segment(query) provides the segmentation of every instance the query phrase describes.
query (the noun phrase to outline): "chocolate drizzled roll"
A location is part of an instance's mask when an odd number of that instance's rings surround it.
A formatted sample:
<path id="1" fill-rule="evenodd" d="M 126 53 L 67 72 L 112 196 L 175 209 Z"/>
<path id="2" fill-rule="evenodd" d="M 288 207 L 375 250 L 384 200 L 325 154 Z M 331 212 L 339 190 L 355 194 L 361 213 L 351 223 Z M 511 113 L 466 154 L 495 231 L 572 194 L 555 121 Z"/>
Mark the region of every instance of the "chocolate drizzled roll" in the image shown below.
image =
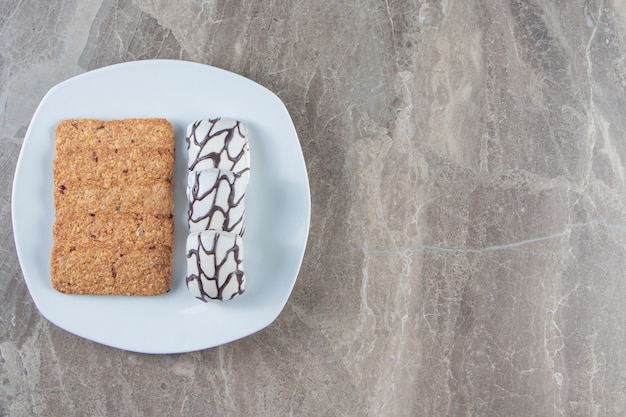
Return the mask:
<path id="1" fill-rule="evenodd" d="M 250 161 L 247 129 L 240 121 L 221 118 L 197 121 L 189 125 L 187 129 L 188 167 L 190 171 L 199 171 L 214 168 L 240 173 L 250 168 Z"/>
<path id="2" fill-rule="evenodd" d="M 249 171 L 247 170 L 240 174 L 229 171 L 214 169 L 209 169 L 201 171 L 193 171 L 188 175 L 187 194 L 189 204 L 188 213 L 188 225 L 191 232 L 198 232 L 206 230 L 221 230 L 243 235 L 244 229 L 244 198 L 249 180 Z"/>
<path id="3" fill-rule="evenodd" d="M 186 281 L 189 291 L 197 298 L 206 302 L 212 300 L 229 300 L 243 293 L 245 289 L 245 277 L 243 267 L 243 249 L 241 236 L 237 234 L 214 231 L 205 231 L 190 234 L 187 239 L 187 276 Z"/>

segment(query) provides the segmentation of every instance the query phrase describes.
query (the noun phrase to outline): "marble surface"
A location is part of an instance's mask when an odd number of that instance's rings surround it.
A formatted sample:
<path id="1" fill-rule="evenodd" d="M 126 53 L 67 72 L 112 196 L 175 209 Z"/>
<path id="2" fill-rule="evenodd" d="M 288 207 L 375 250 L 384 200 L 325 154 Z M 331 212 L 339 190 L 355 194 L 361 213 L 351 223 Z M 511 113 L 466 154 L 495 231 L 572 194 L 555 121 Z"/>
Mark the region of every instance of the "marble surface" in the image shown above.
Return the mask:
<path id="1" fill-rule="evenodd" d="M 104 0 L 74 1 L 3 0 L 0 4 L 0 214 L 0 416 L 203 416 L 626 416 L 626 3 L 620 0 L 327 1 L 323 2 L 208 0 Z M 146 355 L 112 349 L 71 335 L 41 318 L 24 284 L 13 241 L 10 207 L 12 177 L 23 138 L 37 104 L 51 86 L 74 75 L 109 64 L 151 58 L 173 58 L 204 63 L 239 73 L 273 90 L 286 104 L 300 137 L 310 177 L 312 208 L 311 232 L 301 272 L 289 302 L 277 320 L 261 332 L 225 346 L 188 354 Z"/>

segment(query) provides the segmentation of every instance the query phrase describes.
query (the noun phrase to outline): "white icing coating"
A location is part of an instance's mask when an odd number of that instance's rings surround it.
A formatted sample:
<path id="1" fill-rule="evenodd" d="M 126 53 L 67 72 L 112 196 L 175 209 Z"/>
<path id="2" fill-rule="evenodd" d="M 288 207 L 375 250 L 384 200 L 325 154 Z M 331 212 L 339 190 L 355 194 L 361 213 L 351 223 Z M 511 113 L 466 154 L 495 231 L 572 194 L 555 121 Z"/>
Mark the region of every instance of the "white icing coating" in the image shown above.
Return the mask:
<path id="1" fill-rule="evenodd" d="M 194 171 L 189 173 L 187 186 L 186 190 L 189 204 L 188 213 L 188 225 L 191 232 L 197 232 L 207 230 L 219 230 L 236 233 L 243 235 L 244 229 L 244 199 L 249 180 L 249 170 L 239 174 L 228 171 L 213 169 L 208 169 L 201 171 Z"/>
<path id="2" fill-rule="evenodd" d="M 250 160 L 247 128 L 240 122 L 235 120 L 220 118 L 197 121 L 187 126 L 188 167 L 190 171 L 197 171 L 215 168 L 239 173 L 250 169 Z"/>
<path id="3" fill-rule="evenodd" d="M 214 231 L 204 231 L 197 233 L 192 233 L 188 236 L 186 245 L 187 259 L 187 286 L 190 292 L 197 298 L 203 301 L 216 300 L 229 300 L 245 292 L 245 277 L 243 267 L 243 255 L 242 238 L 239 234 Z"/>

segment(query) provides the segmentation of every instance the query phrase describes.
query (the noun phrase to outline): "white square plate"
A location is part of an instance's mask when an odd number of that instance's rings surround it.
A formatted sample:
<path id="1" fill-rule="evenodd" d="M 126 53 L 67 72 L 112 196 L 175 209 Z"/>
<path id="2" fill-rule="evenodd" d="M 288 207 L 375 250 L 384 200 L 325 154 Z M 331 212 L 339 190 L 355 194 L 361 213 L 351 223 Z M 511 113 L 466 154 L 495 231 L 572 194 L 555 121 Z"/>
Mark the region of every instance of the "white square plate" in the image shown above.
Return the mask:
<path id="1" fill-rule="evenodd" d="M 12 218 L 18 257 L 30 293 L 41 314 L 54 324 L 76 335 L 113 347 L 144 353 L 176 353 L 205 349 L 233 341 L 259 331 L 273 322 L 285 306 L 296 280 L 304 253 L 310 224 L 310 194 L 306 168 L 296 131 L 284 105 L 278 97 L 265 88 L 239 75 L 201 64 L 170 60 L 150 60 L 113 65 L 82 74 L 57 85 L 48 92 L 35 112 L 24 140 L 15 173 L 12 195 Z M 60 120 L 87 118 L 108 120 L 134 118 L 165 117 L 173 124 L 176 138 L 175 187 L 175 241 L 172 290 L 167 294 L 155 297 L 99 296 L 66 295 L 53 290 L 50 281 L 50 256 L 53 242 L 52 229 L 54 218 L 52 164 L 54 156 L 54 131 Z M 245 270 L 247 279 L 246 293 L 228 302 L 206 304 L 194 298 L 185 287 L 186 263 L 185 249 L 187 205 L 185 186 L 187 177 L 185 131 L 187 124 L 200 119 L 220 116 L 240 120 L 249 128 L 251 154 L 251 178 L 246 196 Z"/>

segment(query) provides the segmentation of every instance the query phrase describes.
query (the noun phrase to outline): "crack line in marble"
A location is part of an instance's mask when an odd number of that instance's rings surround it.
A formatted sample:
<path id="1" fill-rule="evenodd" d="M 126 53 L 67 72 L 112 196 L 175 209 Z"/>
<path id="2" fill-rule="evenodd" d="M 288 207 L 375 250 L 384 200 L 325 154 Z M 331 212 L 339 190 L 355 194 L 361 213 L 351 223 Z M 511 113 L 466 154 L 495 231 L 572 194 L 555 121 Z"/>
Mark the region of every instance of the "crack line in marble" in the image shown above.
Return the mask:
<path id="1" fill-rule="evenodd" d="M 588 158 L 587 171 L 584 178 L 584 185 L 589 183 L 593 168 L 593 157 L 598 134 L 596 124 L 597 113 L 595 104 L 593 82 L 593 60 L 591 55 L 591 51 L 593 40 L 595 39 L 598 27 L 597 24 L 593 24 L 593 28 L 585 49 L 585 55 L 587 62 L 587 74 L 589 86 L 589 105 L 588 109 L 589 125 L 587 131 L 587 135 L 590 140 L 589 145 L 588 154 L 590 157 Z M 603 6 L 603 2 L 600 3 L 598 11 L 598 16 L 601 17 L 601 11 Z M 591 11 L 587 16 L 590 17 Z"/>
<path id="2" fill-rule="evenodd" d="M 501 245 L 495 245 L 482 248 L 451 248 L 439 246 L 427 245 L 417 248 L 410 248 L 398 250 L 376 249 L 369 249 L 365 244 L 362 248 L 364 255 L 405 255 L 417 253 L 434 252 L 461 253 L 478 253 L 491 252 L 515 248 L 531 244 L 569 236 L 572 231 L 598 225 L 602 225 L 610 229 L 615 229 L 621 231 L 626 232 L 626 225 L 607 224 L 606 220 L 599 219 L 593 220 L 587 223 L 581 223 L 571 224 L 566 231 L 546 236 L 528 239 L 517 242 Z"/>
<path id="3" fill-rule="evenodd" d="M 388 16 L 390 21 L 392 38 L 392 44 L 396 43 L 395 42 L 395 28 L 393 18 L 393 16 L 390 5 L 388 0 L 386 0 L 386 8 Z"/>

